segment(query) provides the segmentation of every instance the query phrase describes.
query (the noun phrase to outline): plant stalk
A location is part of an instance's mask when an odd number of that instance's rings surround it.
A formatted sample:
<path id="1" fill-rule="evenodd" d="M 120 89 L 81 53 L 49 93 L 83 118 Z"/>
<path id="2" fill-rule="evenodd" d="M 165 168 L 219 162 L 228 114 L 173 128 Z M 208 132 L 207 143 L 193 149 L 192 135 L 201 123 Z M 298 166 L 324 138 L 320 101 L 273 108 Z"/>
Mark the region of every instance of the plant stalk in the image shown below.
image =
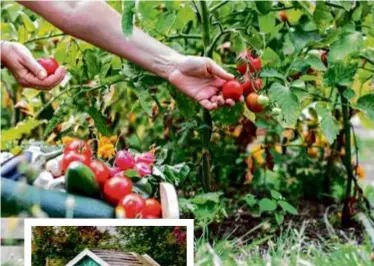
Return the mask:
<path id="1" fill-rule="evenodd" d="M 210 141 L 212 132 L 212 121 L 211 116 L 208 110 L 204 109 L 202 111 L 203 124 L 201 132 L 201 137 L 203 149 L 202 158 L 202 179 L 201 181 L 204 191 L 210 191 L 211 179 L 211 170 L 210 172 L 211 158 L 209 148 Z M 204 56 L 211 56 L 208 54 L 210 41 L 209 28 L 209 12 L 206 1 L 202 0 L 204 1 L 200 1 L 201 14 L 201 22 L 202 38 L 204 46 Z"/>

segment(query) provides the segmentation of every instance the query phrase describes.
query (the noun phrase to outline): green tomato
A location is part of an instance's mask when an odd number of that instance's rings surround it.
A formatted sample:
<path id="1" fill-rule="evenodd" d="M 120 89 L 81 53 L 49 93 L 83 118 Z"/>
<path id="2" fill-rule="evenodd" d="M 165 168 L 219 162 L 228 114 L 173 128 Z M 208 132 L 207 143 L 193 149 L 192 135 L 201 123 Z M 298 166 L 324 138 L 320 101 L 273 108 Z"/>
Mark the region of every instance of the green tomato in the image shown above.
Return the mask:
<path id="1" fill-rule="evenodd" d="M 281 109 L 276 107 L 272 109 L 272 114 L 273 116 L 277 116 L 280 115 L 281 111 Z"/>
<path id="2" fill-rule="evenodd" d="M 262 105 L 263 106 L 267 106 L 269 103 L 269 98 L 267 96 L 261 95 L 258 97 L 258 103 Z"/>

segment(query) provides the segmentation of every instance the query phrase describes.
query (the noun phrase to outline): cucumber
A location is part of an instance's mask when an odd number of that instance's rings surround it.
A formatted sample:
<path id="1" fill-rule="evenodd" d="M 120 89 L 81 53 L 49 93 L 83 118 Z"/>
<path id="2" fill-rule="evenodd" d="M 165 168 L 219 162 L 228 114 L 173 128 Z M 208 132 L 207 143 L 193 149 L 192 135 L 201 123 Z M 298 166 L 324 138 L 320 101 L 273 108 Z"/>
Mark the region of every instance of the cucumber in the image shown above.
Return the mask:
<path id="1" fill-rule="evenodd" d="M 65 177 L 65 184 L 67 192 L 91 197 L 96 198 L 100 198 L 101 196 L 100 188 L 98 183 L 96 180 L 95 175 L 89 167 L 80 162 L 72 162 L 69 166 L 66 172 Z"/>
<path id="2" fill-rule="evenodd" d="M 17 215 L 22 211 L 29 211 L 33 206 L 37 205 L 52 218 L 65 217 L 67 212 L 66 207 L 66 203 L 67 199 L 73 197 L 75 202 L 73 212 L 73 218 L 114 218 L 115 215 L 114 208 L 110 205 L 100 200 L 82 196 L 69 194 L 67 193 L 54 190 L 48 190 L 31 186 L 26 184 L 21 184 L 18 182 L 5 178 L 1 178 L 1 215 L 7 217 Z"/>

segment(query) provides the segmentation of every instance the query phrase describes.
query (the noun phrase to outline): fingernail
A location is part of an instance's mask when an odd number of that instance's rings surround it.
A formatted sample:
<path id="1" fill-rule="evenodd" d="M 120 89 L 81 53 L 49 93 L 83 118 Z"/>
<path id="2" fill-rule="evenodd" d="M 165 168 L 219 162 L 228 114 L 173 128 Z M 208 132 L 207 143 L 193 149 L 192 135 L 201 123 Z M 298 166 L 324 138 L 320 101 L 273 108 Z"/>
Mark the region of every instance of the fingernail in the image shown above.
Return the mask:
<path id="1" fill-rule="evenodd" d="M 47 77 L 47 74 L 45 70 L 41 70 L 39 73 L 38 77 L 41 79 L 43 79 Z"/>

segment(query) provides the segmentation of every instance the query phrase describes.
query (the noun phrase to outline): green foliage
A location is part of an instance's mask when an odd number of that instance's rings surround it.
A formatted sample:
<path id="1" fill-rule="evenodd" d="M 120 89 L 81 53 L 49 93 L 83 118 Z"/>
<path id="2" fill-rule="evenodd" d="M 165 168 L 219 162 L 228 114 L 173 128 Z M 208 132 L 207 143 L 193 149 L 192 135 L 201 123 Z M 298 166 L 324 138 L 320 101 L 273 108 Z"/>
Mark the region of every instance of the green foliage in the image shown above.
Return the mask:
<path id="1" fill-rule="evenodd" d="M 127 38 L 131 37 L 133 31 L 133 27 L 135 12 L 134 13 L 135 5 L 135 0 L 130 0 L 132 1 L 123 1 L 123 6 L 122 21 L 121 26 L 122 24 L 122 30 L 125 35 Z"/>

